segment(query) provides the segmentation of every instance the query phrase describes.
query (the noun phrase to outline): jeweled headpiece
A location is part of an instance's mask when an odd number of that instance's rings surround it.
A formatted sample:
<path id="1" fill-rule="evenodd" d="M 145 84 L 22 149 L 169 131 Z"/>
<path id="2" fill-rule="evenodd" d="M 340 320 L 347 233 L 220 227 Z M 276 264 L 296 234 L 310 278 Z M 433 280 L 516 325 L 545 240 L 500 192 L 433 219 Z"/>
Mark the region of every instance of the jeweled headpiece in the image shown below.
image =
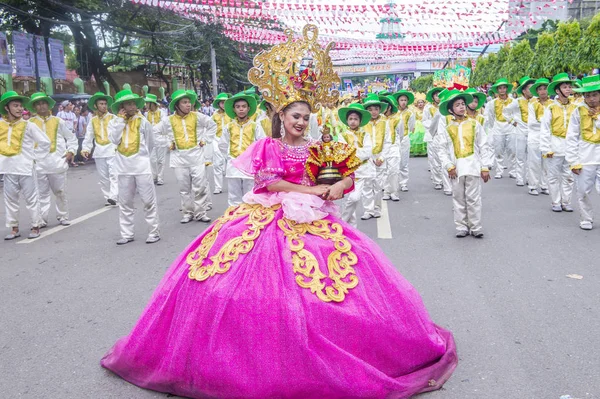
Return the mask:
<path id="1" fill-rule="evenodd" d="M 253 66 L 248 73 L 249 81 L 258 88 L 264 99 L 274 105 L 279 112 L 289 104 L 298 101 L 308 102 L 314 112 L 318 111 L 321 106 L 334 107 L 339 97 L 339 91 L 335 88 L 340 82 L 340 78 L 334 70 L 329 52 L 335 45 L 332 41 L 323 49 L 318 42 L 318 28 L 313 25 L 306 25 L 303 29 L 303 38 L 294 41 L 292 30 L 286 29 L 287 42 L 276 45 L 268 51 L 263 51 L 254 57 Z"/>

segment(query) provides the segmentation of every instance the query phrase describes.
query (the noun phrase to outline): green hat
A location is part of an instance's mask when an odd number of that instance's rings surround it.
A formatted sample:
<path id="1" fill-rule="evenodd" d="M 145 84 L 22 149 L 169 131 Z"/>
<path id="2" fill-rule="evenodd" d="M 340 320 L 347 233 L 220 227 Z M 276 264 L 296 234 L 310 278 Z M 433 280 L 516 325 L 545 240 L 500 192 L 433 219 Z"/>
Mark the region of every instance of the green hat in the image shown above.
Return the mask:
<path id="1" fill-rule="evenodd" d="M 188 98 L 194 107 L 197 100 L 197 96 L 194 92 L 190 90 L 190 91 L 182 89 L 176 91 L 172 94 L 171 101 L 169 104 L 169 109 L 171 113 L 175 112 L 175 106 L 178 102 L 179 101 L 184 98 Z"/>
<path id="2" fill-rule="evenodd" d="M 392 94 L 392 93 L 386 90 L 382 91 L 381 91 L 377 93 L 380 97 L 383 96 L 388 96 Z"/>
<path id="3" fill-rule="evenodd" d="M 147 103 L 153 103 L 157 105 L 158 105 L 157 98 L 157 96 L 152 94 L 146 94 L 144 101 Z"/>
<path id="4" fill-rule="evenodd" d="M 395 98 L 391 95 L 379 95 L 379 97 L 380 101 L 384 102 L 389 106 L 387 107 L 391 107 L 392 114 L 394 114 L 399 111 L 398 110 L 398 104 Z"/>
<path id="5" fill-rule="evenodd" d="M 387 108 L 387 103 L 381 102 L 377 94 L 369 94 L 369 95 L 365 97 L 362 104 L 364 108 L 365 109 L 366 109 L 370 106 L 376 105 L 375 106 L 380 106 L 380 113 L 384 113 Z"/>
<path id="6" fill-rule="evenodd" d="M 257 103 L 259 103 L 261 100 L 260 95 L 257 94 L 256 91 L 255 87 L 251 87 L 243 92 L 243 94 L 253 96 Z"/>
<path id="7" fill-rule="evenodd" d="M 234 110 L 234 106 L 237 101 L 242 100 L 246 101 L 249 107 L 249 111 L 247 116 L 250 117 L 255 114 L 257 107 L 257 102 L 253 95 L 245 94 L 245 92 L 241 92 L 236 94 L 230 98 L 226 100 L 224 106 L 225 112 L 230 118 L 234 119 L 236 118 L 236 114 Z"/>
<path id="8" fill-rule="evenodd" d="M 462 98 L 466 104 L 470 104 L 473 100 L 473 96 L 471 94 L 457 90 L 452 90 L 446 95 L 444 100 L 440 103 L 439 112 L 445 116 L 452 115 L 448 108 L 453 101 Z"/>
<path id="9" fill-rule="evenodd" d="M 582 79 L 581 88 L 578 88 L 574 89 L 575 92 L 580 93 L 592 92 L 596 91 L 600 91 L 600 75 L 595 75 L 591 76 L 587 76 Z"/>
<path id="10" fill-rule="evenodd" d="M 393 96 L 396 100 L 398 103 L 401 96 L 406 96 L 408 100 L 408 104 L 406 105 L 411 105 L 414 101 L 414 94 L 408 91 L 404 90 L 401 90 L 393 94 Z"/>
<path id="11" fill-rule="evenodd" d="M 426 95 L 426 98 L 427 102 L 432 103 L 434 102 L 433 97 L 433 96 L 436 92 L 439 93 L 445 90 L 445 88 L 441 87 L 434 87 L 428 91 Z"/>
<path id="12" fill-rule="evenodd" d="M 138 95 L 133 93 L 131 90 L 125 89 L 119 92 L 115 95 L 115 99 L 113 104 L 111 105 L 111 109 L 115 114 L 119 112 L 120 106 L 123 103 L 129 101 L 135 101 L 136 105 L 138 109 L 142 109 L 144 107 L 145 103 L 144 99 Z"/>
<path id="13" fill-rule="evenodd" d="M 535 83 L 531 86 L 530 90 L 531 94 L 535 97 L 539 97 L 537 90 L 540 86 L 547 86 L 551 83 L 550 82 L 548 79 L 544 78 L 540 78 L 535 81 Z"/>
<path id="14" fill-rule="evenodd" d="M 577 88 L 581 88 L 582 86 L 582 79 L 576 79 L 574 82 L 574 84 L 576 87 Z"/>
<path id="15" fill-rule="evenodd" d="M 50 111 L 53 108 L 56 102 L 53 99 L 46 95 L 46 93 L 41 92 L 37 92 L 33 94 L 32 95 L 29 102 L 26 106 L 28 110 L 32 112 L 36 112 L 35 108 L 34 106 L 35 102 L 42 101 L 46 101 L 48 104 Z"/>
<path id="16" fill-rule="evenodd" d="M 258 108 L 265 112 L 267 112 L 267 108 L 266 104 L 269 103 L 265 100 L 262 100 L 259 105 Z"/>
<path id="17" fill-rule="evenodd" d="M 551 95 L 555 94 L 555 90 L 560 84 L 565 83 L 570 83 L 574 86 L 575 80 L 571 79 L 567 73 L 559 73 L 553 77 L 552 81 L 548 86 L 548 90 Z"/>
<path id="18" fill-rule="evenodd" d="M 229 93 L 219 93 L 215 99 L 214 100 L 212 105 L 214 109 L 219 109 L 219 104 L 221 101 L 225 101 L 231 97 L 232 95 Z"/>
<path id="19" fill-rule="evenodd" d="M 491 86 L 490 91 L 494 93 L 497 93 L 496 89 L 500 86 L 505 85 L 507 86 L 507 94 L 511 94 L 513 86 L 509 82 L 506 78 L 500 78 Z"/>
<path id="20" fill-rule="evenodd" d="M 471 95 L 478 100 L 478 104 L 476 110 L 480 109 L 481 108 L 485 105 L 487 98 L 485 94 L 481 92 L 479 92 L 475 89 L 474 88 L 470 88 L 464 91 L 465 94 L 469 94 Z"/>
<path id="21" fill-rule="evenodd" d="M 439 93 L 440 103 L 443 101 L 444 101 L 445 97 L 452 91 L 444 87 Z"/>
<path id="22" fill-rule="evenodd" d="M 111 96 L 107 95 L 103 92 L 96 92 L 88 101 L 88 108 L 94 111 L 96 111 L 96 102 L 99 100 L 106 100 L 108 106 L 110 109 L 113 103 L 113 99 Z"/>
<path id="23" fill-rule="evenodd" d="M 365 126 L 370 121 L 371 117 L 370 112 L 365 109 L 360 103 L 354 103 L 347 106 L 348 107 L 343 107 L 338 110 L 338 115 L 341 121 L 347 126 L 347 121 L 348 113 L 353 112 L 358 112 L 361 116 L 361 120 L 360 127 Z"/>
<path id="24" fill-rule="evenodd" d="M 14 101 L 21 101 L 24 108 L 28 106 L 30 100 L 28 97 L 19 95 L 14 91 L 8 91 L 2 95 L 0 99 L 0 114 L 5 115 L 7 114 L 5 107 L 9 102 Z"/>
<path id="25" fill-rule="evenodd" d="M 523 77 L 519 80 L 519 85 L 516 90 L 517 94 L 522 95 L 522 91 L 525 87 L 526 85 L 535 83 L 536 80 L 527 76 Z"/>

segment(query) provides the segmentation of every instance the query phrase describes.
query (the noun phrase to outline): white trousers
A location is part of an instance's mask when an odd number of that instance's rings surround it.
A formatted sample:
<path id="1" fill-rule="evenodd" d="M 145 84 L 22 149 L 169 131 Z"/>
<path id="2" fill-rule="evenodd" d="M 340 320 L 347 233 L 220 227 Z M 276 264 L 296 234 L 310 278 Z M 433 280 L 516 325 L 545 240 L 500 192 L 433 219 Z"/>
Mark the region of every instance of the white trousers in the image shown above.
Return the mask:
<path id="1" fill-rule="evenodd" d="M 545 162 L 547 166 L 549 192 L 552 200 L 552 205 L 570 205 L 574 184 L 574 177 L 564 156 L 554 156 L 551 158 L 546 158 Z"/>
<path id="2" fill-rule="evenodd" d="M 385 177 L 384 193 L 389 195 L 392 194 L 398 195 L 400 186 L 400 169 L 401 157 L 390 157 L 386 159 L 387 167 L 385 170 L 386 178 Z"/>
<path id="3" fill-rule="evenodd" d="M 164 183 L 164 171 L 166 163 L 166 156 L 168 151 L 168 147 L 155 147 L 152 152 L 151 157 L 151 166 L 153 178 L 157 183 Z"/>
<path id="4" fill-rule="evenodd" d="M 49 213 L 51 206 L 51 192 L 55 195 L 57 221 L 69 220 L 68 203 L 66 190 L 67 188 L 67 173 L 66 171 L 62 173 L 48 174 L 37 173 L 37 182 L 39 199 L 40 213 L 43 222 L 47 224 Z"/>
<path id="5" fill-rule="evenodd" d="M 437 149 L 433 141 L 428 143 L 427 150 L 428 162 L 431 175 L 431 179 L 434 186 L 442 183 L 442 176 L 441 163 L 438 156 Z"/>
<path id="6" fill-rule="evenodd" d="M 216 140 L 213 142 L 216 148 L 213 149 L 213 153 L 212 162 L 213 166 L 214 186 L 214 192 L 223 192 L 223 180 L 226 168 L 226 159 L 223 155 L 218 148 L 218 143 Z"/>
<path id="7" fill-rule="evenodd" d="M 515 134 L 513 138 L 510 142 L 511 146 L 514 146 L 514 173 L 516 177 L 516 184 L 524 184 L 527 176 L 527 137 L 521 134 Z"/>
<path id="8" fill-rule="evenodd" d="M 539 146 L 539 143 L 534 143 L 528 142 L 527 171 L 527 180 L 529 189 L 547 189 L 548 187 L 546 162 L 542 156 Z"/>
<path id="9" fill-rule="evenodd" d="M 363 196 L 363 192 L 365 184 L 365 179 L 356 179 L 354 184 L 355 184 L 354 190 L 347 196 L 342 213 L 341 218 L 352 226 L 357 227 L 357 211 L 358 205 L 361 200 Z"/>
<path id="10" fill-rule="evenodd" d="M 35 169 L 32 176 L 28 176 L 8 174 L 4 174 L 4 189 L 3 187 L 4 196 L 6 219 L 6 226 L 10 228 L 19 227 L 19 216 L 20 206 L 19 197 L 21 193 L 25 200 L 26 207 L 29 212 L 31 220 L 31 225 L 35 228 L 39 227 L 42 223 L 40 212 Z"/>
<path id="11" fill-rule="evenodd" d="M 114 156 L 109 158 L 94 158 L 95 163 L 99 176 L 99 181 L 105 200 L 110 199 L 117 200 L 118 194 L 118 179 L 114 167 Z"/>
<path id="12" fill-rule="evenodd" d="M 252 190 L 254 186 L 254 179 L 231 178 L 227 178 L 228 184 L 228 202 L 229 206 L 236 206 L 242 204 L 242 199 L 244 195 Z"/>
<path id="13" fill-rule="evenodd" d="M 400 157 L 400 169 L 399 174 L 400 172 L 399 181 L 400 187 L 407 186 L 409 178 L 409 169 L 410 147 L 410 139 L 408 135 L 403 137 L 401 144 Z"/>
<path id="14" fill-rule="evenodd" d="M 481 193 L 481 178 L 478 176 L 462 176 L 452 181 L 452 186 L 454 215 L 454 219 L 457 231 L 465 231 L 478 232 L 482 230 L 481 221 L 482 204 Z"/>
<path id="15" fill-rule="evenodd" d="M 118 199 L 120 211 L 119 216 L 121 237 L 127 239 L 132 239 L 134 236 L 134 201 L 136 190 L 139 194 L 144 207 L 145 219 L 149 226 L 149 236 L 159 236 L 159 221 L 155 188 L 151 174 L 144 174 L 140 175 L 118 175 L 118 188 L 119 192 Z"/>
<path id="16" fill-rule="evenodd" d="M 181 198 L 182 212 L 184 216 L 192 216 L 195 220 L 207 215 L 207 205 L 209 200 L 208 185 L 206 168 L 203 164 L 192 167 L 175 167 L 174 171 L 179 186 L 179 190 Z"/>
<path id="17" fill-rule="evenodd" d="M 505 135 L 494 135 L 493 140 L 495 156 L 495 163 L 494 167 L 496 171 L 496 176 L 501 177 L 504 171 L 504 167 L 508 168 L 510 174 L 514 173 L 516 144 L 515 143 L 515 135 L 511 134 Z"/>
<path id="18" fill-rule="evenodd" d="M 600 165 L 583 165 L 580 175 L 577 178 L 577 192 L 580 211 L 580 222 L 586 222 L 593 223 L 593 210 L 591 201 L 589 196 L 593 189 L 595 188 L 596 182 L 600 180 Z"/>

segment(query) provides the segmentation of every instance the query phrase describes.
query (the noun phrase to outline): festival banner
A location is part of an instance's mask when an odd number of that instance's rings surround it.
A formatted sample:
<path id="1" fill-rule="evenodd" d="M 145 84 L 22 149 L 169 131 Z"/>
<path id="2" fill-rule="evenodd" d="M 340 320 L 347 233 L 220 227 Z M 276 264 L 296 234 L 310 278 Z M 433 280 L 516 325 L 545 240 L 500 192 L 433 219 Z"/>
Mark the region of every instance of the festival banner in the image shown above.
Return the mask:
<path id="1" fill-rule="evenodd" d="M 53 79 L 66 79 L 66 66 L 65 61 L 64 46 L 63 41 L 55 39 L 49 38 L 49 48 L 51 59 L 52 73 Z"/>
<path id="2" fill-rule="evenodd" d="M 40 36 L 35 36 L 35 44 L 37 55 L 38 75 L 41 77 L 51 77 L 48 63 L 47 59 L 46 48 L 44 40 L 44 37 Z"/>
<path id="3" fill-rule="evenodd" d="M 9 56 L 8 47 L 8 43 L 6 35 L 0 31 L 0 73 L 5 74 L 12 74 L 12 67 Z"/>
<path id="4" fill-rule="evenodd" d="M 16 72 L 16 76 L 34 76 L 34 66 L 33 43 L 33 35 L 21 32 L 13 32 L 13 43 L 15 52 Z"/>

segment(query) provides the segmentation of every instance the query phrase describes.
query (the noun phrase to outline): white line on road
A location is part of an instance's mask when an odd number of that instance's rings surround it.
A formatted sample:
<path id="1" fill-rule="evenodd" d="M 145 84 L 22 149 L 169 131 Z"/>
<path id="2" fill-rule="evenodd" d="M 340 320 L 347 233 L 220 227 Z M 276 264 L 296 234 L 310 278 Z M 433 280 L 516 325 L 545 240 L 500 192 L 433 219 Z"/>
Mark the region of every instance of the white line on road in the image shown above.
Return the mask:
<path id="1" fill-rule="evenodd" d="M 93 217 L 103 213 L 109 210 L 114 207 L 107 206 L 94 211 L 79 217 L 71 221 L 71 226 L 64 226 L 60 225 L 56 227 L 49 229 L 46 231 L 42 230 L 42 234 L 38 238 L 32 239 L 25 239 L 16 243 L 19 244 L 27 244 L 32 243 L 53 234 L 69 228 L 72 226 L 82 222 Z"/>
<path id="2" fill-rule="evenodd" d="M 381 217 L 377 219 L 378 238 L 383 239 L 393 239 L 392 233 L 389 216 L 388 207 L 386 201 L 382 201 Z"/>

